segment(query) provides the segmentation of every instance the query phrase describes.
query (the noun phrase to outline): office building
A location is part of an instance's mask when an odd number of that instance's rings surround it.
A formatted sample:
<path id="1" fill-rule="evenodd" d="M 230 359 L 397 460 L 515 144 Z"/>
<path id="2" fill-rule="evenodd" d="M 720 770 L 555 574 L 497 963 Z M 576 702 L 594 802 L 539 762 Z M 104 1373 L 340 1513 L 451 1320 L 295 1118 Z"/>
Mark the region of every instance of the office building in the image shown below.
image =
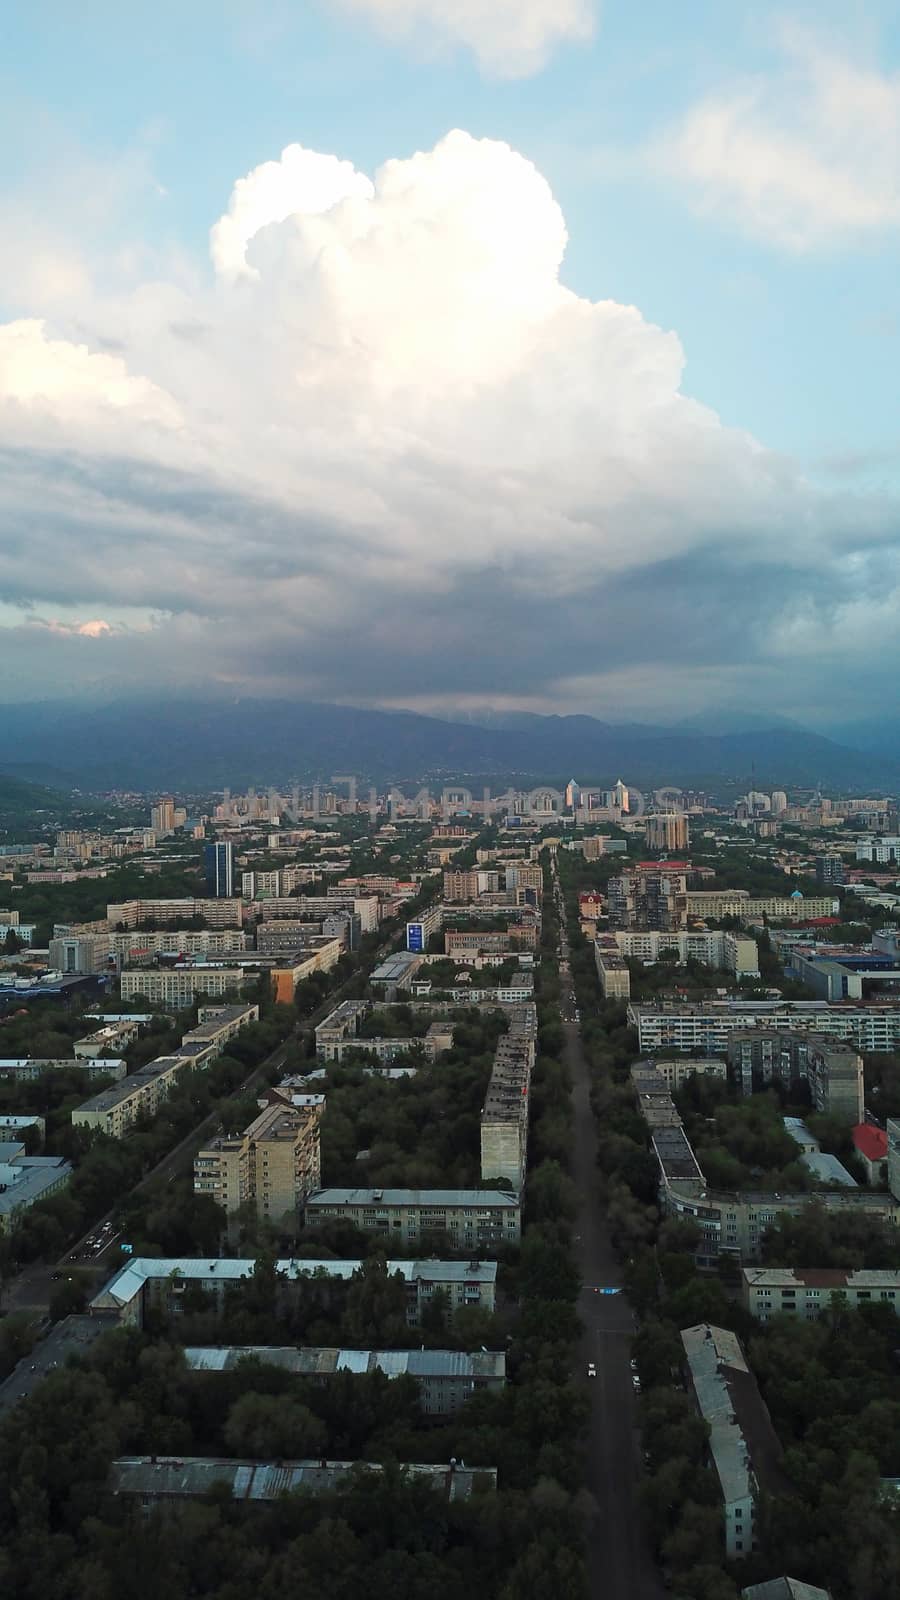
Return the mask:
<path id="1" fill-rule="evenodd" d="M 246 1203 L 252 1203 L 259 1217 L 278 1224 L 286 1217 L 296 1217 L 307 1194 L 320 1184 L 320 1124 L 325 1102 L 323 1096 L 313 1095 L 305 1097 L 306 1104 L 289 1103 L 281 1098 L 266 1107 L 241 1134 L 214 1138 L 201 1148 L 194 1161 L 194 1193 L 211 1196 L 230 1216 Z"/>
<path id="2" fill-rule="evenodd" d="M 122 1323 L 140 1328 L 150 1311 L 172 1319 L 182 1314 L 186 1290 L 203 1289 L 213 1309 L 223 1310 L 229 1287 L 253 1277 L 254 1259 L 184 1257 L 175 1259 L 133 1258 L 122 1266 L 90 1303 L 91 1314 L 115 1313 Z M 450 1315 L 464 1306 L 494 1312 L 496 1304 L 497 1262 L 476 1260 L 393 1259 L 386 1262 L 387 1275 L 403 1279 L 406 1295 L 406 1322 L 418 1327 L 423 1312 L 437 1294 L 445 1297 Z M 275 1262 L 278 1310 L 285 1311 L 301 1297 L 310 1279 L 328 1278 L 348 1284 L 368 1267 L 364 1260 L 288 1258 Z"/>
<path id="3" fill-rule="evenodd" d="M 48 1198 L 66 1186 L 73 1172 L 71 1163 L 56 1155 L 28 1156 L 19 1136 L 0 1141 L 0 1235 L 13 1229 L 26 1211 L 38 1201 Z"/>
<path id="4" fill-rule="evenodd" d="M 708 1450 L 711 1467 L 716 1474 L 723 1511 L 725 1553 L 728 1560 L 741 1559 L 758 1546 L 757 1527 L 760 1493 L 777 1494 L 787 1490 L 782 1464 L 782 1450 L 764 1402 L 744 1356 L 739 1339 L 731 1331 L 707 1324 L 700 1324 L 681 1332 L 689 1384 L 698 1410 L 709 1429 Z"/>
<path id="5" fill-rule="evenodd" d="M 194 1457 L 136 1456 L 116 1458 L 110 1470 L 109 1489 L 112 1494 L 133 1498 L 148 1509 L 170 1502 L 177 1502 L 229 1492 L 231 1500 L 244 1507 L 280 1501 L 287 1494 L 331 1493 L 351 1481 L 355 1468 L 378 1474 L 384 1470 L 381 1463 L 328 1460 L 279 1461 L 272 1463 L 250 1460 Z M 468 1468 L 454 1461 L 440 1465 L 412 1463 L 401 1466 L 402 1473 L 417 1483 L 426 1483 L 450 1502 L 466 1501 L 471 1495 L 497 1489 L 497 1468 Z"/>
<path id="6" fill-rule="evenodd" d="M 108 934 L 55 935 L 49 942 L 48 953 L 49 965 L 54 971 L 68 975 L 77 974 L 96 974 L 108 969 L 110 962 L 110 939 Z"/>
<path id="7" fill-rule="evenodd" d="M 887 1304 L 896 1312 L 900 1303 L 900 1271 L 842 1268 L 790 1268 L 765 1266 L 741 1269 L 742 1304 L 762 1323 L 779 1314 L 793 1315 L 802 1320 L 817 1320 L 837 1303 L 854 1309 L 875 1303 Z"/>
<path id="8" fill-rule="evenodd" d="M 677 812 L 669 812 L 648 816 L 646 823 L 646 841 L 648 849 L 666 853 L 688 849 L 690 842 L 690 830 L 687 816 Z"/>
<path id="9" fill-rule="evenodd" d="M 307 1226 L 339 1217 L 350 1221 L 361 1230 L 382 1232 L 404 1245 L 426 1244 L 432 1239 L 446 1237 L 452 1246 L 474 1259 L 478 1252 L 520 1242 L 520 1204 L 518 1196 L 496 1190 L 335 1189 L 324 1189 L 309 1197 L 306 1207 Z"/>
<path id="10" fill-rule="evenodd" d="M 535 1059 L 537 1034 L 537 1008 L 529 1003 L 510 1012 L 508 1032 L 498 1040 L 491 1074 L 481 1114 L 480 1140 L 481 1156 L 481 1178 L 484 1183 L 504 1178 L 520 1193 L 524 1184 L 527 1159 L 531 1077 Z"/>
<path id="11" fill-rule="evenodd" d="M 250 1358 L 319 1385 L 343 1373 L 360 1376 L 381 1372 L 391 1381 L 407 1376 L 413 1379 L 419 1392 L 419 1405 L 425 1416 L 452 1417 L 475 1392 L 503 1390 L 506 1380 L 506 1352 L 482 1350 L 472 1353 L 431 1349 L 387 1350 L 359 1350 L 324 1347 L 215 1346 L 186 1348 L 184 1354 L 188 1369 L 197 1373 L 230 1371 Z"/>
<path id="12" fill-rule="evenodd" d="M 535 949 L 538 941 L 538 924 L 530 919 L 519 923 L 511 922 L 506 931 L 449 929 L 444 934 L 445 954 L 451 958 L 464 957 L 468 954 L 504 954 L 520 948 Z"/>
<path id="13" fill-rule="evenodd" d="M 233 846 L 229 841 L 207 843 L 204 847 L 204 871 L 207 891 L 213 897 L 219 899 L 230 899 L 233 895 Z"/>
<path id="14" fill-rule="evenodd" d="M 19 922 L 19 912 L 0 911 L 0 947 L 2 947 L 8 935 L 12 934 L 21 946 L 29 946 L 33 943 L 37 924 Z M 4 952 L 0 949 L 0 955 Z"/>

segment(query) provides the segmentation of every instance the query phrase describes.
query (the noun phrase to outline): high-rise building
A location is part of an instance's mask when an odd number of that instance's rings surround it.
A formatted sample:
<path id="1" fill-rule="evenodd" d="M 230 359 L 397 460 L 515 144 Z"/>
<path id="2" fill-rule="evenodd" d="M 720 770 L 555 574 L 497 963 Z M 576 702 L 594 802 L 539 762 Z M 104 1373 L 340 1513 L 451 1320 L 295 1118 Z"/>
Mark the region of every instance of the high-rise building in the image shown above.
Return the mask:
<path id="1" fill-rule="evenodd" d="M 194 1192 L 211 1195 L 230 1215 L 246 1202 L 254 1203 L 258 1216 L 276 1223 L 288 1214 L 295 1217 L 307 1194 L 318 1188 L 320 1180 L 320 1142 L 319 1125 L 324 1107 L 323 1095 L 297 1096 L 290 1104 L 273 1092 L 273 1100 L 240 1135 L 215 1137 L 196 1154 L 194 1169 Z"/>
<path id="2" fill-rule="evenodd" d="M 844 885 L 844 865 L 842 857 L 836 854 L 828 854 L 816 858 L 816 872 L 817 880 L 821 885 L 836 886 Z"/>
<path id="3" fill-rule="evenodd" d="M 686 849 L 690 843 L 688 818 L 682 813 L 667 812 L 650 816 L 647 820 L 647 844 L 649 849 L 665 852 Z"/>
<path id="4" fill-rule="evenodd" d="M 158 837 L 164 837 L 174 832 L 175 824 L 175 808 L 173 796 L 164 796 L 151 808 L 151 827 Z"/>
<path id="5" fill-rule="evenodd" d="M 771 801 L 771 808 L 774 815 L 779 815 L 786 811 L 788 807 L 787 795 L 784 791 L 776 790 L 772 792 Z"/>
<path id="6" fill-rule="evenodd" d="M 217 898 L 231 898 L 233 894 L 233 848 L 230 842 L 208 843 L 204 849 L 205 880 L 207 889 L 210 895 Z"/>

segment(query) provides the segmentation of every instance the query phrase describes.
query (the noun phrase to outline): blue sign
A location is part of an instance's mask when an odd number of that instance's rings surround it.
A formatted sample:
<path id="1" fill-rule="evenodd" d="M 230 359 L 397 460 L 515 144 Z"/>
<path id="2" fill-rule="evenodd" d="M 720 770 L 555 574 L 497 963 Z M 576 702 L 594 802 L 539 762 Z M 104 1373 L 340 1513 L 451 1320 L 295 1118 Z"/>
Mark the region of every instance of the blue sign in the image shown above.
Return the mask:
<path id="1" fill-rule="evenodd" d="M 407 951 L 421 953 L 424 951 L 424 932 L 422 923 L 411 923 L 407 925 Z"/>
<path id="2" fill-rule="evenodd" d="M 604 1295 L 615 1295 L 621 1292 L 619 1288 L 615 1287 L 600 1287 L 599 1292 Z"/>

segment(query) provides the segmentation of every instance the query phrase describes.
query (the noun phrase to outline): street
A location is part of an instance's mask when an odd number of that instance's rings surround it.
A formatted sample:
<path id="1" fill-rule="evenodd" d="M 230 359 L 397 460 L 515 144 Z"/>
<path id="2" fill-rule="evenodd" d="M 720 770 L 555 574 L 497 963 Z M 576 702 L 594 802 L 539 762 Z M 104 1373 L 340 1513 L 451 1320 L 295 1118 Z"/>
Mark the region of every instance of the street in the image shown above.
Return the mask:
<path id="1" fill-rule="evenodd" d="M 592 1405 L 588 1428 L 587 1485 L 596 1503 L 596 1514 L 587 1530 L 590 1594 L 600 1600 L 664 1600 L 665 1592 L 645 1539 L 638 1500 L 641 1453 L 630 1359 L 635 1320 L 621 1287 L 621 1272 L 609 1235 L 599 1190 L 594 1118 L 589 1099 L 590 1072 L 575 1017 L 576 1000 L 572 990 L 564 908 L 559 894 L 561 1005 L 565 1038 L 564 1058 L 572 1074 L 574 1119 L 573 1175 L 581 1202 L 575 1229 L 575 1254 L 583 1281 L 577 1309 L 585 1330 L 579 1356 L 579 1370 Z M 588 1363 L 595 1362 L 597 1378 L 587 1378 Z"/>

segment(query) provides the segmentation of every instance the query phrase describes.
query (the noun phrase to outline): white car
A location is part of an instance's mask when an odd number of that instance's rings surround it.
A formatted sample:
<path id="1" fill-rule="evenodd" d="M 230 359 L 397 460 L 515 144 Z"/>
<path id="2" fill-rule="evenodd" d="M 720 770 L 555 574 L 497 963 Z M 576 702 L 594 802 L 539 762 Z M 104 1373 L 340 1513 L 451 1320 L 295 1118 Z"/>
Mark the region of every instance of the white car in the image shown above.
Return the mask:
<path id="1" fill-rule="evenodd" d="M 632 1374 L 632 1383 L 634 1391 L 638 1395 L 641 1391 L 641 1380 L 637 1374 Z"/>
<path id="2" fill-rule="evenodd" d="M 587 1377 L 590 1379 L 596 1379 L 597 1375 L 596 1363 L 590 1362 L 587 1367 Z"/>

